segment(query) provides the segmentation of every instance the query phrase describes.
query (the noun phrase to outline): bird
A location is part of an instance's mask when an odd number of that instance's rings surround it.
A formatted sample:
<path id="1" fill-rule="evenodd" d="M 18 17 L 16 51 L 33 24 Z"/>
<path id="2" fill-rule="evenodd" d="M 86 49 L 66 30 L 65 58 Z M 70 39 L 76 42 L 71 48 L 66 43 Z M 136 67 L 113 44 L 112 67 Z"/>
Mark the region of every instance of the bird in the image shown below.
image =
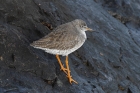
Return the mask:
<path id="1" fill-rule="evenodd" d="M 72 21 L 58 26 L 54 29 L 47 35 L 38 40 L 34 41 L 30 45 L 35 48 L 43 50 L 48 53 L 55 55 L 58 62 L 60 66 L 60 70 L 61 70 L 66 74 L 70 84 L 72 84 L 72 82 L 77 84 L 79 83 L 72 78 L 70 68 L 68 62 L 68 55 L 80 48 L 84 43 L 86 41 L 87 37 L 85 31 L 94 31 L 91 28 L 87 27 L 87 26 L 86 22 L 81 19 L 76 19 Z M 66 57 L 65 62 L 65 66 L 63 65 L 59 56 L 61 55 Z"/>

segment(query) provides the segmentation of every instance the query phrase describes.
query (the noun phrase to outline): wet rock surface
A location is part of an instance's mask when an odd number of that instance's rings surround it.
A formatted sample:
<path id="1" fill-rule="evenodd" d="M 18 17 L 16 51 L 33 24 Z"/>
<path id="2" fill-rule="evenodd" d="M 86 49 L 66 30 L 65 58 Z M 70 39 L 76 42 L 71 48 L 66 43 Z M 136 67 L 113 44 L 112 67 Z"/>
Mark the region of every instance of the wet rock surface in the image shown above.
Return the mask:
<path id="1" fill-rule="evenodd" d="M 139 38 L 140 34 L 140 29 L 139 12 L 140 8 L 139 6 L 140 2 L 131 0 L 64 0 L 66 1 L 60 0 L 1 0 L 0 7 L 0 93 L 139 93 L 140 91 L 140 42 Z M 35 49 L 29 45 L 34 41 L 46 35 L 52 31 L 52 29 L 59 25 L 73 20 L 78 18 L 85 20 L 89 26 L 100 33 L 91 32 L 87 32 L 87 36 L 88 38 L 84 45 L 80 49 L 69 55 L 69 63 L 71 71 L 72 77 L 79 83 L 70 85 L 67 79 L 65 74 L 61 71 L 56 59 L 54 55 L 48 54 L 41 50 Z M 62 57 L 64 63 L 64 57 Z"/>

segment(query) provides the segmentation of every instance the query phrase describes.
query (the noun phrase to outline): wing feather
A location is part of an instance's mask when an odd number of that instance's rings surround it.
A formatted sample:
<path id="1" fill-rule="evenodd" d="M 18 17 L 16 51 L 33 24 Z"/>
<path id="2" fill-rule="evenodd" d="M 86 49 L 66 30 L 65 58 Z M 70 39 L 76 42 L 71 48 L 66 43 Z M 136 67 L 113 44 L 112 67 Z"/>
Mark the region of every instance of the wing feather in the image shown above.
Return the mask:
<path id="1" fill-rule="evenodd" d="M 36 47 L 51 49 L 56 49 L 63 50 L 70 49 L 74 47 L 77 42 L 78 44 L 78 37 L 75 32 L 74 34 L 75 31 L 74 30 L 72 34 L 70 31 L 66 31 L 66 29 L 62 27 L 60 32 L 60 27 L 58 32 L 56 27 L 55 31 L 52 31 L 51 33 L 44 37 L 38 40 L 33 42 L 31 45 L 31 46 Z"/>

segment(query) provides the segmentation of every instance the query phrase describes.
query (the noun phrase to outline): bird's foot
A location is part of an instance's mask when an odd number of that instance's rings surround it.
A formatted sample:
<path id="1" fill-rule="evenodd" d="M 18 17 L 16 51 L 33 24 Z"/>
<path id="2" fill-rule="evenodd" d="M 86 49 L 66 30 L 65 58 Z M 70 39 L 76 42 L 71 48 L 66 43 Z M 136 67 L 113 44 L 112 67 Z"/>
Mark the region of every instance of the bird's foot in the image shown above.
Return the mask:
<path id="1" fill-rule="evenodd" d="M 72 84 L 72 82 L 73 82 L 77 84 L 78 84 L 72 77 L 69 73 L 67 76 L 69 80 L 70 84 Z"/>
<path id="2" fill-rule="evenodd" d="M 72 80 L 72 76 L 70 74 L 70 70 L 67 69 L 62 66 L 60 70 L 62 70 L 67 76 L 69 80 L 69 81 L 71 85 L 73 81 L 75 83 L 78 84 L 73 78 Z"/>
<path id="3" fill-rule="evenodd" d="M 78 84 L 72 77 L 70 73 L 71 71 L 67 69 L 62 66 L 60 70 L 61 70 L 66 74 L 68 79 L 69 79 L 70 84 L 72 84 L 73 81 L 75 83 Z"/>
<path id="4" fill-rule="evenodd" d="M 70 70 L 68 70 L 68 72 L 67 76 L 69 80 L 69 81 L 71 85 L 73 81 L 75 83 L 78 84 L 72 77 L 70 74 Z"/>

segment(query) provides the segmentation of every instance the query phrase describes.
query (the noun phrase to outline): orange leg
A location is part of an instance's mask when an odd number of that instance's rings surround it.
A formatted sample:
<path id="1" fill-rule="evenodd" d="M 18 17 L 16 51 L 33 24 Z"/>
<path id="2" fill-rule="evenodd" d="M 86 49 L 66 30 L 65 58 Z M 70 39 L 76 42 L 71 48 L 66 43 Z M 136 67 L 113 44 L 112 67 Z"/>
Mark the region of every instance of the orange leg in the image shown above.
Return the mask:
<path id="1" fill-rule="evenodd" d="M 78 84 L 75 80 L 73 80 L 71 75 L 70 74 L 71 71 L 70 71 L 68 63 L 68 56 L 66 56 L 66 62 L 65 60 L 66 63 L 67 75 L 68 78 L 70 83 L 72 84 L 73 81 L 75 83 Z"/>
<path id="2" fill-rule="evenodd" d="M 67 72 L 65 71 L 67 71 L 66 67 L 65 69 L 59 57 L 59 55 L 56 55 L 56 57 L 59 63 L 60 67 L 61 70 L 67 74 Z"/>

